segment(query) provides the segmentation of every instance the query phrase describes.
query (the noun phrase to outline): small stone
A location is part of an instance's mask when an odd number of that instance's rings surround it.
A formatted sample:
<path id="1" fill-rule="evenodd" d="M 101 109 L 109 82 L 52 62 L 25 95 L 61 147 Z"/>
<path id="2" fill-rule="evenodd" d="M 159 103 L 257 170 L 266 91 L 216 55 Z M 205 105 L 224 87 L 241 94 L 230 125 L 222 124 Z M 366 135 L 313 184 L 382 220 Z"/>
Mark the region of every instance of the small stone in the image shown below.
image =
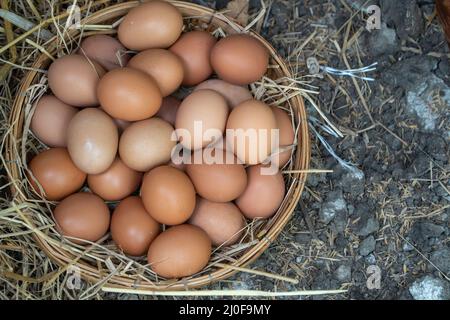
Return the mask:
<path id="1" fill-rule="evenodd" d="M 346 170 L 338 182 L 337 185 L 342 188 L 345 192 L 349 193 L 354 197 L 362 195 L 364 193 L 365 177 L 364 172 L 354 167 L 353 170 Z"/>
<path id="2" fill-rule="evenodd" d="M 375 258 L 374 254 L 369 254 L 365 259 L 367 263 L 367 264 L 371 265 L 375 265 L 376 263 L 376 256 Z"/>
<path id="3" fill-rule="evenodd" d="M 359 248 L 359 252 L 361 256 L 366 256 L 373 252 L 375 249 L 376 241 L 374 237 L 373 236 L 369 236 L 361 242 Z"/>
<path id="4" fill-rule="evenodd" d="M 424 21 L 420 7 L 418 5 L 416 0 L 404 0 L 400 1 L 384 0 L 380 0 L 380 6 L 382 10 L 382 19 L 388 24 L 396 28 L 398 34 L 401 39 L 406 39 L 407 37 L 416 38 L 422 34 L 424 27 Z"/>
<path id="5" fill-rule="evenodd" d="M 363 214 L 356 227 L 356 234 L 363 237 L 367 236 L 379 230 L 379 223 L 377 219 L 369 214 Z"/>
<path id="6" fill-rule="evenodd" d="M 450 289 L 448 283 L 438 278 L 436 278 L 428 275 L 416 281 L 409 287 L 409 292 L 415 300 L 446 300 L 450 299 Z"/>
<path id="7" fill-rule="evenodd" d="M 406 111 L 416 116 L 421 127 L 424 131 L 431 132 L 435 131 L 440 122 L 439 120 L 444 114 L 447 108 L 439 105 L 435 98 L 437 93 L 440 93 L 440 97 L 439 101 L 442 101 L 446 106 L 450 104 L 450 88 L 445 84 L 443 80 L 433 74 L 424 77 L 406 93 Z"/>
<path id="8" fill-rule="evenodd" d="M 337 213 L 342 211 L 346 214 L 347 209 L 347 205 L 341 190 L 337 190 L 329 193 L 326 200 L 323 204 L 319 212 L 319 217 L 323 223 L 328 224 L 336 217 Z"/>
<path id="9" fill-rule="evenodd" d="M 374 56 L 378 56 L 388 54 L 393 54 L 397 51 L 399 47 L 399 43 L 397 37 L 396 31 L 393 29 L 388 27 L 385 23 L 381 23 L 381 30 L 374 30 L 368 34 L 365 40 L 368 48 L 368 52 Z"/>
<path id="10" fill-rule="evenodd" d="M 429 56 L 416 56 L 408 59 L 401 60 L 388 68 L 383 73 L 382 78 L 382 82 L 386 85 L 394 87 L 400 87 L 406 90 L 410 90 L 415 87 L 422 81 L 424 77 L 431 75 L 433 70 L 437 69 L 439 60 Z M 401 77 L 397 76 L 400 74 L 402 75 Z"/>
<path id="11" fill-rule="evenodd" d="M 332 226 L 336 233 L 343 233 L 345 230 L 348 222 L 347 211 L 343 210 L 338 210 L 340 211 L 337 211 L 334 219 L 332 222 Z"/>
<path id="12" fill-rule="evenodd" d="M 432 253 L 430 261 L 435 265 L 443 272 L 449 275 L 450 275 L 450 249 L 448 248 L 443 248 Z"/>
<path id="13" fill-rule="evenodd" d="M 346 247 L 347 247 L 349 240 L 341 233 L 337 235 L 335 242 L 336 247 L 341 250 L 342 250 Z"/>
<path id="14" fill-rule="evenodd" d="M 406 252 L 410 252 L 414 250 L 414 248 L 410 243 L 406 242 L 405 242 L 403 246 L 403 251 Z"/>
<path id="15" fill-rule="evenodd" d="M 353 8 L 358 11 L 362 11 L 367 13 L 368 11 L 367 9 L 372 5 L 376 5 L 379 3 L 375 0 L 368 0 L 370 1 L 364 0 L 347 0 L 348 5 L 349 5 Z"/>
<path id="16" fill-rule="evenodd" d="M 349 265 L 344 264 L 342 265 L 341 265 L 335 270 L 334 275 L 335 279 L 336 279 L 341 282 L 347 282 L 351 281 L 351 266 Z"/>
<path id="17" fill-rule="evenodd" d="M 349 204 L 347 207 L 348 213 L 349 215 L 353 215 L 355 208 L 352 204 Z"/>
<path id="18" fill-rule="evenodd" d="M 439 237 L 445 232 L 445 228 L 441 226 L 432 223 L 426 222 L 421 222 L 423 223 L 418 223 L 414 224 L 412 231 L 414 233 L 419 233 L 422 237 L 427 239 L 431 238 L 435 238 Z"/>

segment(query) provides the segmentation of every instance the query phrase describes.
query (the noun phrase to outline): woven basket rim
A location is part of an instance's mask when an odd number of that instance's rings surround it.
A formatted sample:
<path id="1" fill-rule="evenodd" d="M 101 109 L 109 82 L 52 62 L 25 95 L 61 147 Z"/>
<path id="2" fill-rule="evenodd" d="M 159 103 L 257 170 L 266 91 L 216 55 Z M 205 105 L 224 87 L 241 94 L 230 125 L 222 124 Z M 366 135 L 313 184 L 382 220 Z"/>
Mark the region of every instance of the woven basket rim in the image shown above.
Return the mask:
<path id="1" fill-rule="evenodd" d="M 296 149 L 294 169 L 304 171 L 291 174 L 291 184 L 285 198 L 286 208 L 277 214 L 266 229 L 264 234 L 259 238 L 259 242 L 245 251 L 243 255 L 228 267 L 217 268 L 210 273 L 186 280 L 138 283 L 132 277 L 116 275 L 110 278 L 107 283 L 109 287 L 122 288 L 137 288 L 143 290 L 185 290 L 204 286 L 229 277 L 238 271 L 235 267 L 244 267 L 259 257 L 276 238 L 291 217 L 304 188 L 310 159 L 310 142 L 306 112 L 303 100 L 299 94 L 289 99 L 295 112 L 294 116 L 298 118 L 299 126 L 298 134 L 300 138 Z M 6 145 L 5 156 L 10 179 L 22 180 L 21 173 L 11 150 L 21 150 L 17 137 L 21 137 L 24 129 L 25 107 L 25 92 L 28 88 L 40 75 L 35 71 L 28 71 L 22 81 L 15 98 L 10 115 L 9 122 L 11 129 L 6 139 Z M 232 19 L 212 9 L 195 4 L 179 1 L 169 1 L 174 5 L 185 15 L 189 12 L 195 12 L 197 16 L 215 25 L 221 24 L 238 32 L 243 32 L 244 28 Z M 129 10 L 142 2 L 132 1 L 114 5 L 92 13 L 81 22 L 86 24 L 97 23 L 122 16 Z M 68 263 L 73 264 L 74 257 L 69 255 L 62 247 L 51 243 L 39 232 L 35 232 L 34 237 L 37 243 L 51 260 L 63 267 L 67 267 Z M 282 75 L 288 78 L 292 76 L 286 64 L 276 51 L 263 37 L 252 31 L 247 32 L 256 38 L 270 51 L 272 60 L 277 64 Z M 99 282 L 107 275 L 90 265 L 77 258 L 75 265 L 79 268 L 81 277 L 92 282 Z M 16 202 L 22 202 L 26 200 L 25 193 L 17 189 L 12 183 L 11 190 Z M 34 61 L 33 68 L 40 68 L 51 60 L 43 53 Z M 56 40 L 58 36 L 54 36 L 46 50 L 51 53 L 56 51 Z M 67 36 L 74 36 L 79 32 L 76 30 L 70 30 Z M 23 219 L 27 220 L 26 215 L 21 215 Z M 26 221 L 34 227 L 33 222 Z"/>

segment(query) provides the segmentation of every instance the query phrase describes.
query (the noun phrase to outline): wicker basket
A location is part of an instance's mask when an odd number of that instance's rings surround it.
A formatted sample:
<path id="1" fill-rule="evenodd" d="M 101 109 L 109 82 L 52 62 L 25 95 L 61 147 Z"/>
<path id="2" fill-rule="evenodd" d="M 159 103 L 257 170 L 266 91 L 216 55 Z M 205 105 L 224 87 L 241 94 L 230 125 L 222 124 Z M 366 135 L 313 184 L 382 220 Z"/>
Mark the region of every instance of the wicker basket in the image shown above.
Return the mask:
<path id="1" fill-rule="evenodd" d="M 215 259 L 199 274 L 187 278 L 176 280 L 158 279 L 142 259 L 136 262 L 122 255 L 111 245 L 99 251 L 96 246 L 78 247 L 61 238 L 56 233 L 51 233 L 45 228 L 41 228 L 42 221 L 52 221 L 49 202 L 37 201 L 26 178 L 26 164 L 28 153 L 27 141 L 34 138 L 28 133 L 30 101 L 29 87 L 42 81 L 42 73 L 30 70 L 25 76 L 16 95 L 9 121 L 10 129 L 5 150 L 7 162 L 7 168 L 12 184 L 11 190 L 16 203 L 30 204 L 19 210 L 18 217 L 31 229 L 35 231 L 34 235 L 38 244 L 53 261 L 62 266 L 76 266 L 84 279 L 95 282 L 102 281 L 110 287 L 128 289 L 132 288 L 142 290 L 183 290 L 203 286 L 228 277 L 260 256 L 281 231 L 291 216 L 303 190 L 310 159 L 310 145 L 305 107 L 301 96 L 297 94 L 287 98 L 284 104 L 289 106 L 294 122 L 298 129 L 298 142 L 288 172 L 285 176 L 287 193 L 281 207 L 275 216 L 267 221 L 261 222 L 252 230 L 252 234 L 246 236 L 241 243 L 242 248 L 225 260 Z M 210 30 L 214 30 L 219 27 L 227 34 L 245 31 L 242 27 L 229 18 L 210 9 L 190 3 L 171 1 L 181 11 L 188 25 Z M 96 25 L 115 23 L 132 8 L 138 5 L 138 0 L 112 6 L 98 11 L 83 20 L 82 24 Z M 292 78 L 289 69 L 270 44 L 257 34 L 251 33 L 271 52 L 270 67 L 266 77 L 270 79 L 285 79 Z M 51 61 L 46 54 L 41 54 L 36 60 L 33 67 L 39 69 L 46 69 Z M 45 49 L 52 55 L 56 56 L 58 40 L 54 39 Z M 69 30 L 66 42 L 79 38 L 79 30 Z M 123 268 L 127 261 L 134 267 Z M 115 271 L 110 265 L 122 266 Z M 97 32 L 85 32 L 83 36 Z M 35 206 L 40 206 L 41 210 L 35 210 Z M 16 159 L 19 153 L 21 159 Z"/>

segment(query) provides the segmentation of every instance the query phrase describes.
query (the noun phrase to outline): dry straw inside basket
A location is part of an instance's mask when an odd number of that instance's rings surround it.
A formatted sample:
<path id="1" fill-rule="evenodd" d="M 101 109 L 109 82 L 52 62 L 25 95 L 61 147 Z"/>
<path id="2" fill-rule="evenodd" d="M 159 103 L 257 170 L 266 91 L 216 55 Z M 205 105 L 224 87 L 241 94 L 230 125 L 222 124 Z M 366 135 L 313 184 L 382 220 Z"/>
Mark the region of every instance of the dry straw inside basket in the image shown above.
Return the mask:
<path id="1" fill-rule="evenodd" d="M 36 45 L 36 50 L 40 52 L 33 65 L 26 73 L 15 99 L 9 120 L 9 130 L 1 149 L 5 151 L 2 160 L 9 178 L 9 186 L 14 197 L 11 206 L 17 217 L 34 235 L 35 241 L 53 261 L 63 266 L 53 277 L 57 277 L 67 270 L 76 268 L 84 278 L 97 284 L 93 290 L 107 283 L 109 287 L 120 289 L 161 290 L 182 290 L 202 286 L 227 277 L 238 271 L 258 273 L 244 267 L 258 257 L 277 236 L 291 216 L 303 189 L 309 166 L 310 150 L 307 119 L 302 98 L 306 93 L 298 88 L 298 83 L 292 77 L 288 68 L 273 48 L 262 37 L 250 32 L 267 47 L 271 54 L 270 66 L 267 75 L 260 81 L 251 85 L 251 89 L 256 98 L 288 111 L 297 134 L 297 138 L 292 148 L 292 157 L 284 172 L 287 193 L 282 205 L 274 217 L 268 220 L 256 220 L 248 223 L 245 230 L 245 235 L 238 244 L 228 247 L 216 248 L 208 266 L 198 274 L 180 280 L 166 280 L 157 277 L 148 266 L 145 258 L 130 258 L 121 253 L 107 235 L 96 243 L 89 243 L 84 246 L 76 245 L 61 237 L 55 228 L 52 212 L 55 204 L 37 196 L 31 189 L 27 176 L 27 162 L 32 155 L 45 148 L 32 134 L 29 129 L 34 103 L 48 90 L 45 70 L 54 58 L 76 50 L 82 38 L 95 33 L 104 33 L 113 34 L 123 15 L 139 2 L 129 2 L 102 9 L 98 7 L 82 7 L 84 17 L 80 30 L 64 28 L 66 14 L 52 17 L 51 22 L 58 32 L 56 36 L 44 45 Z M 224 15 L 194 4 L 173 1 L 185 17 L 185 30 L 206 29 L 218 36 L 247 31 Z M 295 282 L 295 280 L 279 276 L 272 276 L 280 280 Z M 111 208 L 116 204 L 110 202 Z"/>

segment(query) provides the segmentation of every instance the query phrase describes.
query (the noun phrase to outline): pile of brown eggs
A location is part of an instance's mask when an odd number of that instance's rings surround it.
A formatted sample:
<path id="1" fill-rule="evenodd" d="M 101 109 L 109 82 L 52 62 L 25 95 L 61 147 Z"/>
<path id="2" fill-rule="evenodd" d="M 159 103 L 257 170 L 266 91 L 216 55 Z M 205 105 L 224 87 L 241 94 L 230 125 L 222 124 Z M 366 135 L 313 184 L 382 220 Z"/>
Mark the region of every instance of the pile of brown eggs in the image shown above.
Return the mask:
<path id="1" fill-rule="evenodd" d="M 36 104 L 31 122 L 31 129 L 35 136 L 49 148 L 35 156 L 29 163 L 29 180 L 37 193 L 51 201 L 58 201 L 53 213 L 57 230 L 70 241 L 81 245 L 107 239 L 108 230 L 120 251 L 131 256 L 147 255 L 148 263 L 155 273 L 166 278 L 177 278 L 192 275 L 202 270 L 209 261 L 213 246 L 230 246 L 242 238 L 247 224 L 246 219 L 269 218 L 277 211 L 285 195 L 285 182 L 280 171 L 270 175 L 262 174 L 263 161 L 278 153 L 277 168 L 283 166 L 290 160 L 290 148 L 275 150 L 270 143 L 262 143 L 260 147 L 226 147 L 236 138 L 225 135 L 228 129 L 279 130 L 280 146 L 291 146 L 295 140 L 291 117 L 283 110 L 254 99 L 247 86 L 260 79 L 268 71 L 269 53 L 261 43 L 250 35 L 236 34 L 218 40 L 207 31 L 183 31 L 183 17 L 174 6 L 162 1 L 151 1 L 134 8 L 126 15 L 118 28 L 118 39 L 107 35 L 95 35 L 85 38 L 76 53 L 63 56 L 53 61 L 48 70 L 48 85 L 53 93 L 41 97 Z M 172 158 L 177 144 L 182 146 L 181 153 L 201 157 L 214 145 L 213 155 L 233 159 L 232 163 L 185 162 L 175 163 Z M 195 123 L 201 123 L 203 130 L 211 129 L 214 134 L 194 139 Z M 182 101 L 172 96 L 180 93 L 180 87 L 191 92 Z M 111 216 L 109 206 L 114 209 Z"/>

